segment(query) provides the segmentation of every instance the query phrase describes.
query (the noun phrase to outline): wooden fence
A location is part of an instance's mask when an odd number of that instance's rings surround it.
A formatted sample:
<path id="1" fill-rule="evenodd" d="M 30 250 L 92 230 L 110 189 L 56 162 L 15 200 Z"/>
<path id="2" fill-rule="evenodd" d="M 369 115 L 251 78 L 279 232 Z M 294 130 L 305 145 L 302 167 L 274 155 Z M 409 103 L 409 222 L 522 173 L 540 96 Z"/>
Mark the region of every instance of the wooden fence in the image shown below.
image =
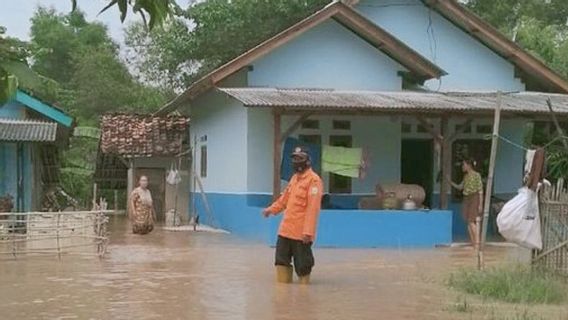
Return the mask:
<path id="1" fill-rule="evenodd" d="M 105 211 L 73 211 L 69 212 L 41 212 L 19 213 L 0 213 L 0 256 L 5 255 L 17 256 L 31 254 L 51 254 L 60 256 L 64 254 L 96 255 L 101 257 L 105 254 L 108 241 L 107 231 L 108 219 Z"/>
<path id="2" fill-rule="evenodd" d="M 568 191 L 565 189 L 564 180 L 561 178 L 555 186 L 544 189 L 540 196 L 540 210 L 543 245 L 542 250 L 535 252 L 533 256 L 533 265 L 546 269 L 568 277 Z"/>

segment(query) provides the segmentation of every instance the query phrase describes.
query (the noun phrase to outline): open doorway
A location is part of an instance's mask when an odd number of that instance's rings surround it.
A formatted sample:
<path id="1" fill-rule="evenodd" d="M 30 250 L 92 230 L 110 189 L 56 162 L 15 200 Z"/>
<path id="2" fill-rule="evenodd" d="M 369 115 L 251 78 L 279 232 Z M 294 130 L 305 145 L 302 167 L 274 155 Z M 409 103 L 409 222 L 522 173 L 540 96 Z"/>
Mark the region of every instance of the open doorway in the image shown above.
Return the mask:
<path id="1" fill-rule="evenodd" d="M 428 207 L 431 207 L 432 201 L 433 183 L 434 185 L 433 172 L 433 140 L 429 139 L 402 139 L 401 156 L 401 182 L 405 184 L 416 184 L 421 186 L 424 188 L 426 196 L 424 204 Z"/>
<path id="2" fill-rule="evenodd" d="M 137 179 L 143 175 L 147 177 L 149 182 L 148 188 L 151 193 L 154 207 L 158 221 L 165 221 L 165 211 L 164 213 L 165 205 L 165 169 L 157 168 L 136 168 L 136 174 L 134 178 Z M 134 185 L 138 185 L 136 180 Z"/>

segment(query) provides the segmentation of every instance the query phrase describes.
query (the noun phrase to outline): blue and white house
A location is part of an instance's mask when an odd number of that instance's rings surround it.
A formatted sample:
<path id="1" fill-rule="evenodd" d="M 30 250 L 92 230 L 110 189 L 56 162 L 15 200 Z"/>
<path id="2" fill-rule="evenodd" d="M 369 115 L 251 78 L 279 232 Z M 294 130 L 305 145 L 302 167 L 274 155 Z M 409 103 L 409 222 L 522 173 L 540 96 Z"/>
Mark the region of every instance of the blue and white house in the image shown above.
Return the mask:
<path id="1" fill-rule="evenodd" d="M 42 197 L 47 188 L 57 184 L 60 164 L 59 151 L 67 146 L 74 126 L 74 119 L 69 115 L 56 107 L 37 98 L 19 89 L 11 100 L 0 106 L 0 197 L 8 195 L 13 198 L 14 210 L 19 212 L 40 210 Z"/>
<path id="2" fill-rule="evenodd" d="M 323 172 L 322 176 L 333 203 L 342 209 L 322 210 L 317 245 L 339 247 L 429 247 L 466 237 L 460 210 L 448 183 L 436 178 L 450 174 L 456 179 L 460 177 L 459 160 L 465 156 L 474 156 L 482 161 L 488 159 L 490 142 L 485 137 L 492 132 L 494 108 L 500 103 L 503 116 L 499 133 L 511 142 L 522 144 L 525 126 L 534 119 L 547 116 L 546 97 L 552 97 L 560 115 L 568 113 L 568 82 L 454 0 L 363 0 L 357 1 L 334 2 L 309 17 L 222 66 L 195 83 L 160 111 L 165 114 L 176 109 L 189 112 L 192 123 L 190 135 L 195 144 L 195 172 L 199 175 L 212 210 L 220 225 L 238 235 L 270 243 L 274 242 L 278 221 L 261 219 L 260 212 L 280 191 L 285 182 L 280 180 L 283 141 L 289 136 L 306 142 L 368 149 L 370 166 L 364 179 L 343 179 Z M 358 199 L 374 194 L 376 183 L 418 183 L 426 189 L 428 207 L 441 209 L 406 211 L 357 210 Z M 511 144 L 500 143 L 498 150 L 494 194 L 505 199 L 516 192 L 522 182 L 524 151 Z"/>

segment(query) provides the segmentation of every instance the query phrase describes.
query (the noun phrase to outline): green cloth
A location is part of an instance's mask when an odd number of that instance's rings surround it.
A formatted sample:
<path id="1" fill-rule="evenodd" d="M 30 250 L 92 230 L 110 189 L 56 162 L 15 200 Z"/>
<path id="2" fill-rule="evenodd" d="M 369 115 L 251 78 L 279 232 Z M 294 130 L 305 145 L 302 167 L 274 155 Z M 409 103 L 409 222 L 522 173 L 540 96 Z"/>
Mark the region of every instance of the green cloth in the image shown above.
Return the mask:
<path id="1" fill-rule="evenodd" d="M 483 187 L 482 180 L 480 174 L 476 172 L 471 172 L 473 173 L 469 173 L 464 176 L 463 187 L 463 195 L 467 196 L 481 192 Z"/>
<path id="2" fill-rule="evenodd" d="M 324 145 L 322 148 L 322 171 L 328 172 L 347 177 L 358 178 L 362 159 L 362 148 L 352 148 L 336 147 Z"/>

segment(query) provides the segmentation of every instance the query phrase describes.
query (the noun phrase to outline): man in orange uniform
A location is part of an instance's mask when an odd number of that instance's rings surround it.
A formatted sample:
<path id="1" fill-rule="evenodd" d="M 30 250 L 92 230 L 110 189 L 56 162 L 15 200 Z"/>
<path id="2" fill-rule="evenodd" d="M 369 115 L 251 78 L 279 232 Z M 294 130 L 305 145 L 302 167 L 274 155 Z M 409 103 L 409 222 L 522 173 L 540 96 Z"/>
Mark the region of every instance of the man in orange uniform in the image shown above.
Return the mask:
<path id="1" fill-rule="evenodd" d="M 285 209 L 284 216 L 279 228 L 275 259 L 275 263 L 277 271 L 277 282 L 292 283 L 293 270 L 291 264 L 293 258 L 294 266 L 301 284 L 308 284 L 311 271 L 314 265 L 314 259 L 311 247 L 315 237 L 318 217 L 320 210 L 323 187 L 322 180 L 311 168 L 310 156 L 305 148 L 296 147 L 292 155 L 292 163 L 295 172 L 283 194 L 269 207 L 263 210 L 264 216 L 276 215 Z"/>

